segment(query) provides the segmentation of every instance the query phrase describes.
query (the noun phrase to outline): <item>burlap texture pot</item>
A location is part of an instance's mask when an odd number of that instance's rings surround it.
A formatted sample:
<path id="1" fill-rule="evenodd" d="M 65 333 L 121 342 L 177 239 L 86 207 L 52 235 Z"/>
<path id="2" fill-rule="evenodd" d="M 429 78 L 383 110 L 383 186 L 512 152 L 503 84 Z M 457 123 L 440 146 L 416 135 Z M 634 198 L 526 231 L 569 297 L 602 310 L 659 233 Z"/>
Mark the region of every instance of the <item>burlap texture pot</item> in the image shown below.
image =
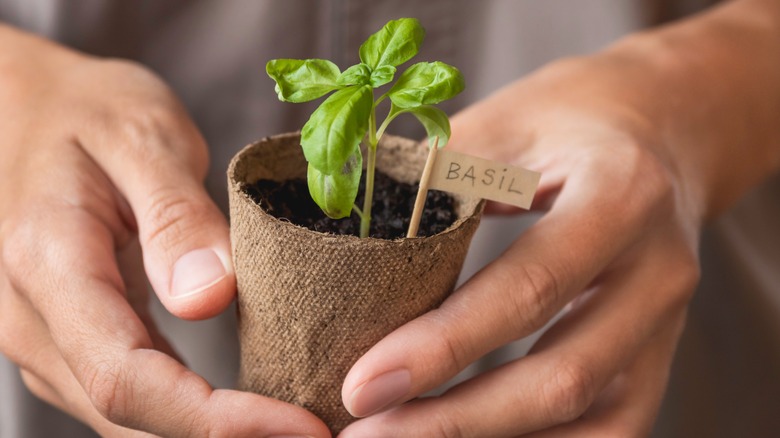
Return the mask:
<path id="1" fill-rule="evenodd" d="M 316 232 L 270 216 L 241 189 L 243 185 L 262 179 L 281 180 L 306 177 L 306 165 L 297 134 L 283 134 L 249 145 L 234 157 L 228 170 L 232 247 L 237 279 L 241 360 L 239 388 L 302 406 L 324 420 L 335 433 L 355 420 L 344 408 L 341 399 L 341 386 L 351 366 L 372 346 L 396 328 L 439 305 L 453 289 L 471 239 L 477 227 L 483 203 L 475 199 L 456 197 L 459 220 L 452 226 L 436 236 L 391 241 L 371 238 L 365 239 Z M 378 151 L 378 168 L 398 181 L 413 182 L 419 179 L 425 160 L 425 148 L 414 141 L 386 136 Z"/>

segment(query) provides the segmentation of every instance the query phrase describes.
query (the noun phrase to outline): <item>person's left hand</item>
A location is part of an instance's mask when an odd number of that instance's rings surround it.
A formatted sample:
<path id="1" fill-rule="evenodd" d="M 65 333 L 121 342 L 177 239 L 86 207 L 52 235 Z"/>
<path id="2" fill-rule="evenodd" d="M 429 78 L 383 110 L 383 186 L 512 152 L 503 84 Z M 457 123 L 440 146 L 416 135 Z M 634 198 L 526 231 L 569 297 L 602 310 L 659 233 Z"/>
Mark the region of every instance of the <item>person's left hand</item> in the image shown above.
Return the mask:
<path id="1" fill-rule="evenodd" d="M 382 340 L 355 364 L 342 387 L 346 408 L 361 419 L 343 431 L 342 437 L 406 437 L 613 436 L 643 436 L 650 432 L 664 391 L 674 350 L 684 323 L 686 307 L 699 276 L 697 246 L 701 212 L 688 183 L 678 170 L 670 144 L 656 138 L 654 124 L 637 116 L 603 78 L 593 77 L 575 61 L 564 61 L 510 86 L 459 114 L 453 121 L 452 149 L 544 172 L 534 207 L 547 213 L 503 254 L 455 292 L 441 307 L 403 326 Z M 441 396 L 409 401 L 440 385 L 490 351 L 537 331 L 565 308 L 565 314 L 539 340 L 528 355 L 458 385 Z M 507 213 L 507 208 L 492 204 L 492 210 Z"/>

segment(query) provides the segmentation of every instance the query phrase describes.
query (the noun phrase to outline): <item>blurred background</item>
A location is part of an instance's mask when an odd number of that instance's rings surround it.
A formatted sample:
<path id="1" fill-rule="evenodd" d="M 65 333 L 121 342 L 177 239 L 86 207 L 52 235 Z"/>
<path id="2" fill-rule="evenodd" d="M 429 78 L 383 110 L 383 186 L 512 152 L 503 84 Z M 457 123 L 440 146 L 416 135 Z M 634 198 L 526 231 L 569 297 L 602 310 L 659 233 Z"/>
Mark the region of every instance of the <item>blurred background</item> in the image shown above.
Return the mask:
<path id="1" fill-rule="evenodd" d="M 207 185 L 214 199 L 226 210 L 225 172 L 230 157 L 244 145 L 265 136 L 299 129 L 316 104 L 292 105 L 279 103 L 263 66 L 271 58 L 331 58 L 343 69 L 356 61 L 359 43 L 390 19 L 406 16 L 419 18 L 428 34 L 417 60 L 441 60 L 459 67 L 465 75 L 467 91 L 442 107 L 450 114 L 555 59 L 591 53 L 632 32 L 694 14 L 714 1 L 655 0 L 401 0 L 284 0 L 181 0 L 124 2 L 97 0 L 0 0 L 0 21 L 20 27 L 91 54 L 134 59 L 158 72 L 182 98 L 211 147 L 212 161 Z M 768 191 L 780 192 L 777 177 L 748 197 L 707 229 L 702 246 L 704 276 L 693 305 L 653 437 L 775 437 L 780 427 L 780 324 L 780 299 L 778 266 L 780 241 L 760 230 L 776 229 L 780 213 L 766 216 Z M 233 308 L 214 320 L 194 323 L 175 320 L 155 301 L 154 314 L 190 366 L 217 387 L 231 387 L 236 379 L 238 355 Z M 13 365 L 0 355 L 0 438 L 45 437 L 41 423 L 61 437 L 94 437 L 90 430 L 33 398 L 23 386 Z M 474 241 L 462 277 L 463 281 L 495 257 L 539 216 L 485 217 Z M 494 353 L 454 380 L 522 356 L 537 337 L 532 336 Z M 416 124 L 401 120 L 390 132 L 420 138 L 424 135 Z"/>

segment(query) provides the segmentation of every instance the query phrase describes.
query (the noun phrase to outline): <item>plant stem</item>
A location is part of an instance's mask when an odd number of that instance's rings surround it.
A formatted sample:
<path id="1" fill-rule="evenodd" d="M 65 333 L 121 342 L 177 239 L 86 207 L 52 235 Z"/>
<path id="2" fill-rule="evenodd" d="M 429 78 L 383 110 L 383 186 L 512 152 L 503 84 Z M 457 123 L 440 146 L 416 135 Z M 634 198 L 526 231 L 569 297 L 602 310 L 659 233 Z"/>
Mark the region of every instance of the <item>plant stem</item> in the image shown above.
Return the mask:
<path id="1" fill-rule="evenodd" d="M 366 180 L 364 198 L 364 202 L 361 219 L 360 236 L 364 238 L 369 236 L 373 198 L 374 181 L 376 160 L 377 145 L 378 141 L 376 135 L 376 104 L 373 104 L 369 120 L 366 171 Z"/>
<path id="2" fill-rule="evenodd" d="M 391 106 L 391 108 L 382 124 L 380 125 L 378 130 L 376 131 L 376 135 L 377 141 L 382 137 L 386 129 L 391 122 L 398 116 L 407 111 L 401 110 Z M 381 101 L 381 97 L 377 102 Z"/>
<path id="3" fill-rule="evenodd" d="M 376 157 L 376 146 L 368 146 L 368 161 L 366 171 L 366 177 L 365 196 L 363 210 L 363 214 L 361 217 L 361 224 L 360 237 L 368 237 L 370 228 L 374 180 Z"/>
<path id="4" fill-rule="evenodd" d="M 389 124 L 395 117 L 396 116 L 392 116 L 392 118 L 389 114 L 388 116 L 380 126 L 377 132 L 377 139 L 380 139 L 382 135 L 383 135 L 385 130 Z"/>

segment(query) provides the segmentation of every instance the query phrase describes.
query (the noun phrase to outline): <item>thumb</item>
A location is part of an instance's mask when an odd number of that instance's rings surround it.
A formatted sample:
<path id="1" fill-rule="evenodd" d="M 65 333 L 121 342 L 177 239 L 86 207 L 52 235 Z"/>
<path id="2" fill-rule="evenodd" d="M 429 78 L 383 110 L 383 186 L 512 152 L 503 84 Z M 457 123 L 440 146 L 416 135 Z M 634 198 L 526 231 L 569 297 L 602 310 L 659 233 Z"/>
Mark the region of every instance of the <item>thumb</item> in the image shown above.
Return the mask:
<path id="1" fill-rule="evenodd" d="M 165 121 L 153 123 L 146 121 L 121 132 L 133 134 L 90 138 L 85 145 L 108 174 L 129 205 L 136 223 L 143 256 L 144 268 L 152 287 L 167 310 L 180 318 L 194 320 L 212 317 L 224 310 L 235 296 L 235 276 L 231 258 L 228 221 L 206 192 L 203 182 L 208 168 L 207 146 L 201 135 L 187 117 L 166 117 Z M 114 144 L 112 148 L 96 146 Z"/>
<path id="2" fill-rule="evenodd" d="M 226 308 L 235 296 L 235 276 L 232 264 L 228 225 L 225 218 L 206 192 L 202 184 L 187 172 L 179 174 L 166 173 L 164 177 L 158 177 L 152 182 L 157 185 L 149 191 L 148 197 L 137 206 L 132 206 L 135 213 L 143 255 L 144 267 L 150 282 L 162 303 L 172 314 L 185 319 L 202 319 L 214 316 Z"/>

